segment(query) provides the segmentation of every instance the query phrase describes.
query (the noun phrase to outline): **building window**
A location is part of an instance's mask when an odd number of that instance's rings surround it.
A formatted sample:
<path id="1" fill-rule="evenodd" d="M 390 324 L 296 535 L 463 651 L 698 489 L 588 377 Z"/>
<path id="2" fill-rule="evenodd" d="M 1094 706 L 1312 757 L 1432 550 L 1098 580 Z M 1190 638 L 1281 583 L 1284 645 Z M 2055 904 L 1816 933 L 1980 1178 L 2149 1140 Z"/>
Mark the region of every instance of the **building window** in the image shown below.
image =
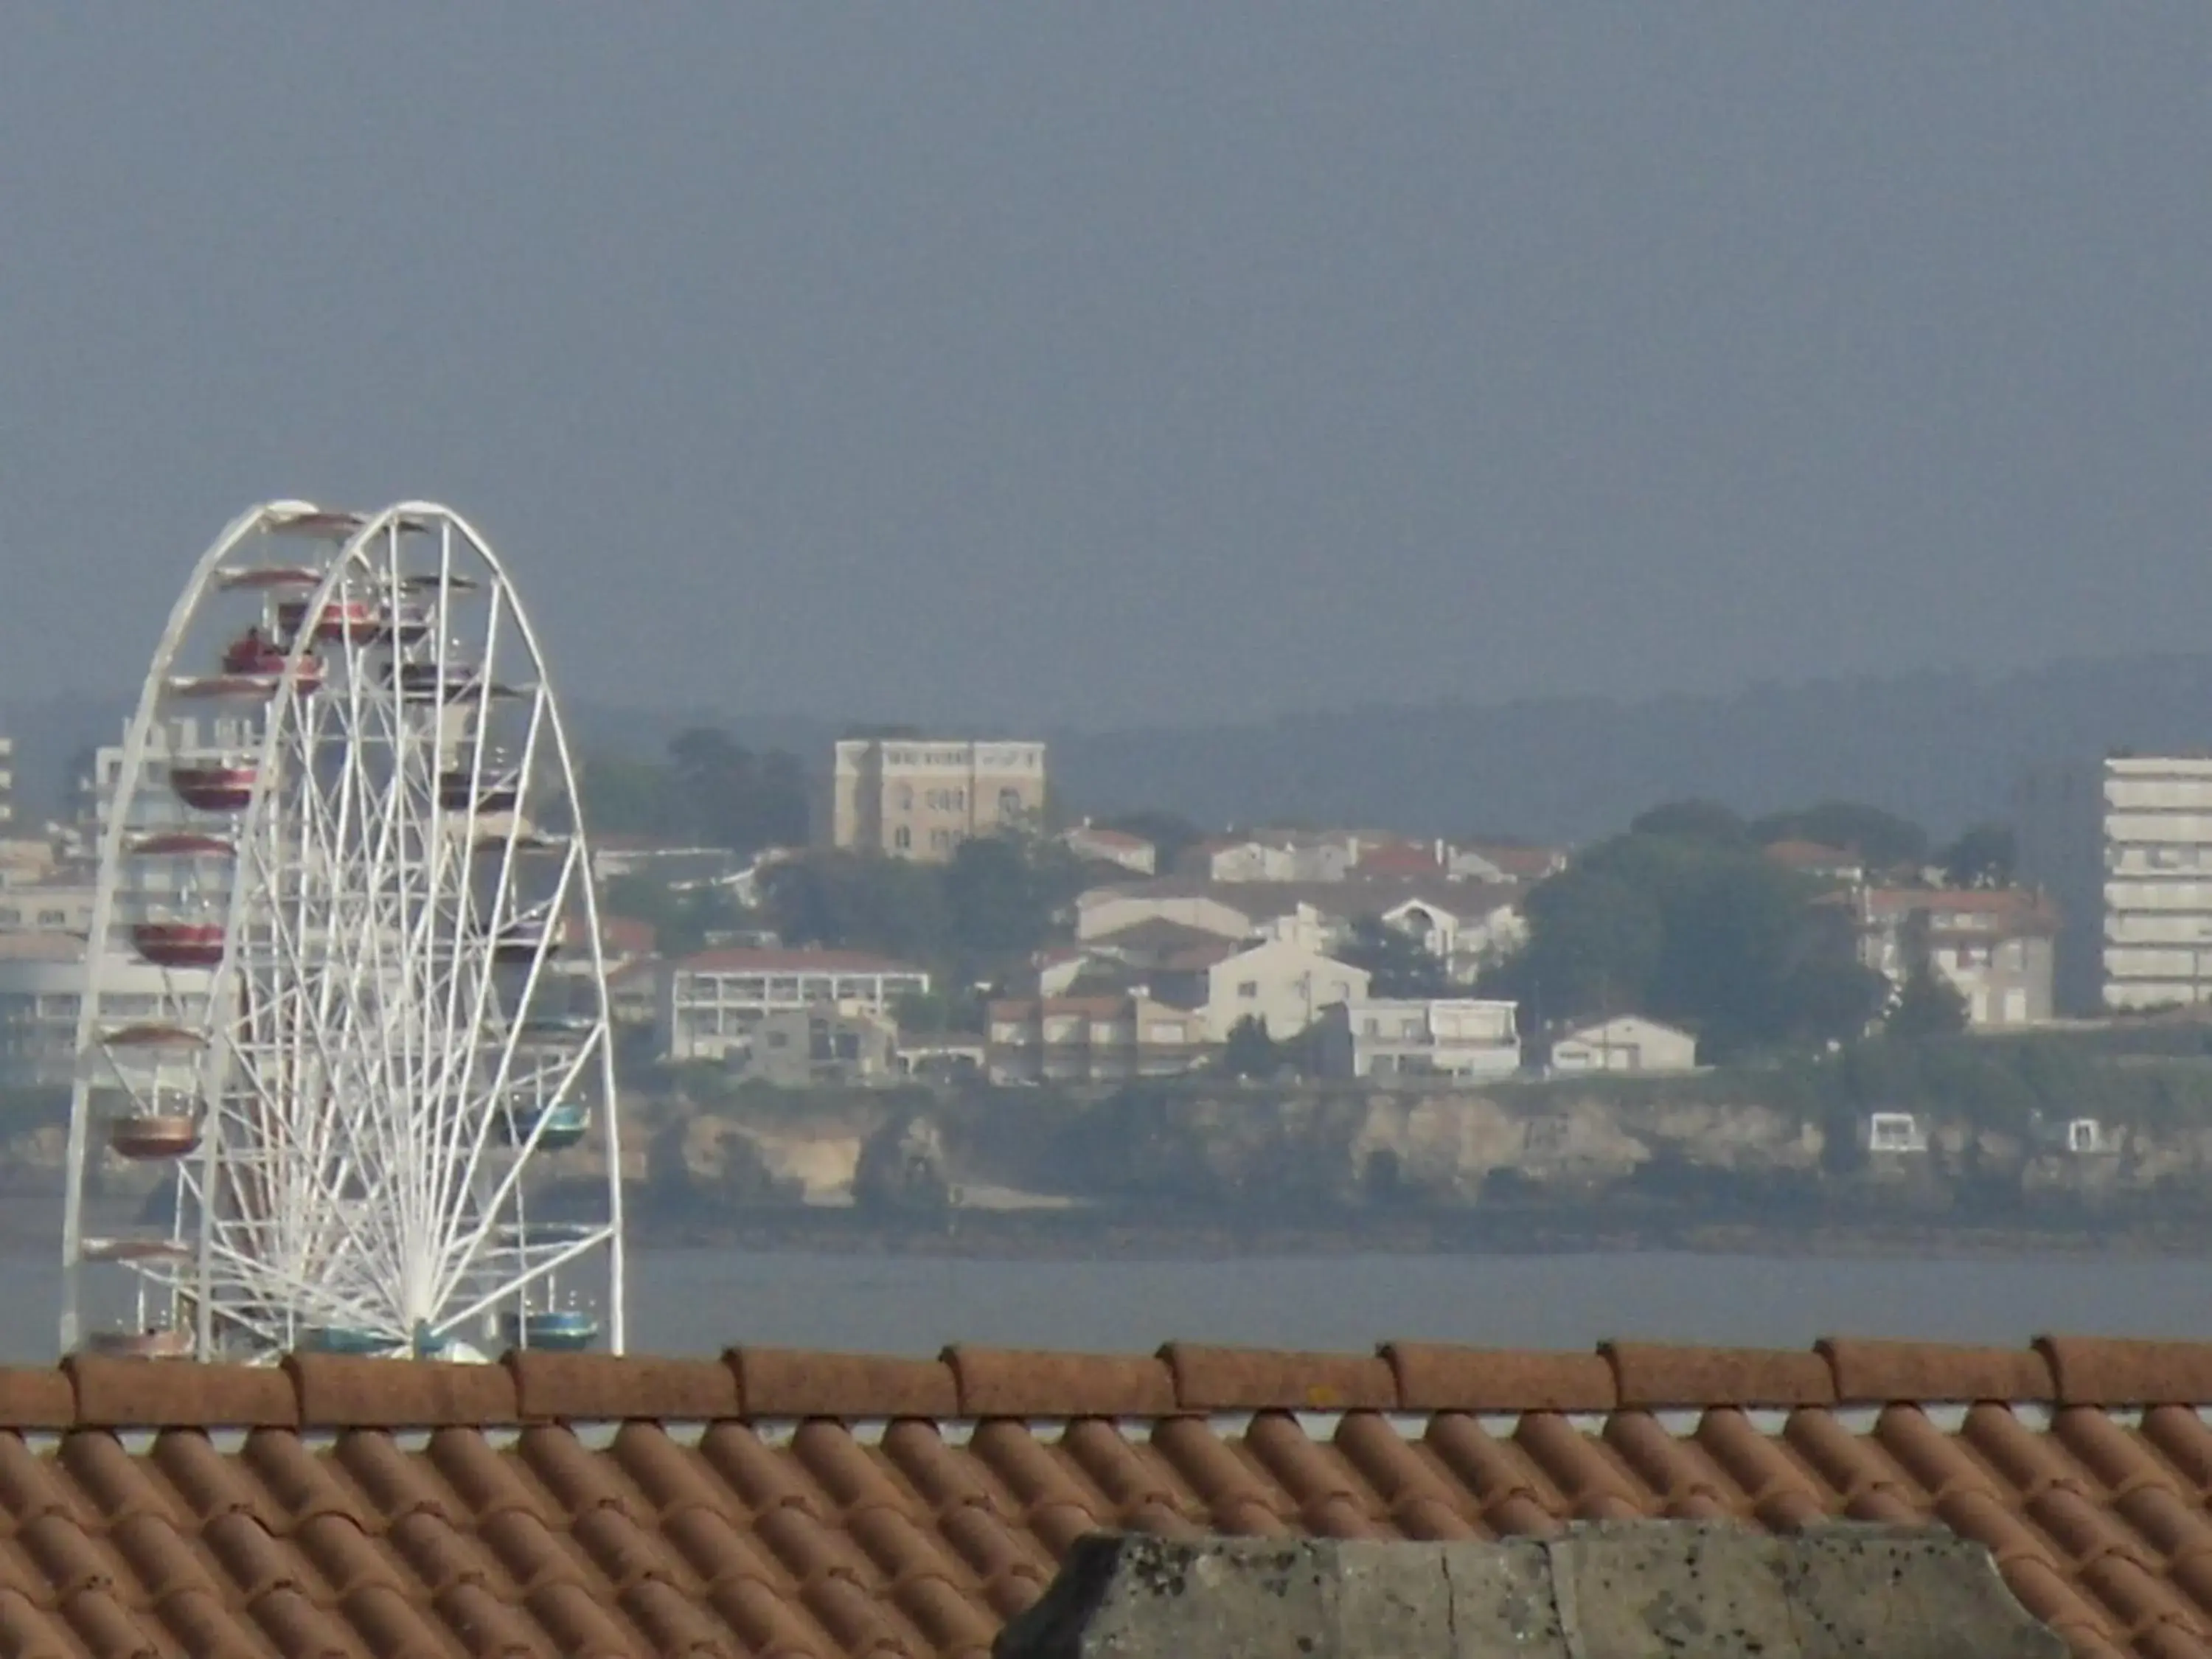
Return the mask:
<path id="1" fill-rule="evenodd" d="M 894 830 L 893 842 L 895 848 L 902 850 L 910 848 L 912 841 L 911 830 L 907 826 L 899 826 Z"/>
<path id="2" fill-rule="evenodd" d="M 911 785 L 902 785 L 897 791 L 897 799 L 899 806 L 902 810 L 911 811 L 915 802 L 915 792 Z"/>
<path id="3" fill-rule="evenodd" d="M 1927 1141 L 1913 1115 L 1907 1113 L 1874 1113 L 1869 1118 L 1869 1146 L 1871 1151 L 1881 1152 L 1916 1152 L 1926 1150 Z"/>
<path id="4" fill-rule="evenodd" d="M 1247 980 L 1239 983 L 1237 993 L 1240 998 L 1249 1000 L 1258 998 L 1260 986 L 1258 981 Z"/>
<path id="5" fill-rule="evenodd" d="M 999 811 L 1001 817 L 1010 819 L 1018 817 L 1023 809 L 1021 793 L 1017 788 L 1001 788 L 999 793 Z"/>

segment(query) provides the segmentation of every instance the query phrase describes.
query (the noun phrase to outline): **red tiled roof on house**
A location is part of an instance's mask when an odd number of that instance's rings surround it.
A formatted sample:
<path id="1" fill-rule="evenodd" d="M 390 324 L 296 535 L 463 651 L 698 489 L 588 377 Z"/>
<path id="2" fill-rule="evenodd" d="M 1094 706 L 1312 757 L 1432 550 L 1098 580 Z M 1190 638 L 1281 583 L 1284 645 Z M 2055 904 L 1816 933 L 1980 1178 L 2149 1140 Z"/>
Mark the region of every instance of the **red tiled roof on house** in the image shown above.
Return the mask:
<path id="1" fill-rule="evenodd" d="M 526 1655 L 984 1655 L 1001 1623 L 1036 1600 L 1074 1540 L 1092 1529 L 1431 1540 L 1550 1534 L 1574 1519 L 1686 1518 L 1791 1530 L 1832 1518 L 1947 1527 L 1989 1547 L 2016 1597 L 2084 1656 L 2193 1659 L 2212 1653 L 2212 1346 L 2048 1338 L 2021 1352 L 1838 1340 L 1802 1352 L 1609 1344 L 1595 1352 L 1505 1352 L 1400 1342 L 1370 1354 L 1304 1354 L 1172 1344 L 1153 1355 L 1092 1357 L 952 1347 L 934 1361 L 745 1348 L 698 1361 L 528 1353 L 478 1367 L 301 1355 L 276 1370 L 76 1358 L 52 1370 L 0 1370 L 0 1651 L 29 1654 Z"/>
<path id="2" fill-rule="evenodd" d="M 1863 868 L 1863 860 L 1856 853 L 1802 839 L 1784 839 L 1766 844 L 1761 850 L 1769 860 L 1788 868 L 1811 872 L 1850 871 Z"/>
<path id="3" fill-rule="evenodd" d="M 1481 858 L 1506 878 L 1517 881 L 1536 882 L 1565 868 L 1569 860 L 1565 849 L 1553 847 L 1485 842 L 1461 843 L 1461 849 Z"/>
<path id="4" fill-rule="evenodd" d="M 871 953 L 845 950 L 763 947 L 731 947 L 706 951 L 678 959 L 672 965 L 679 969 L 696 972 L 762 974 L 835 973 L 865 974 L 921 972 L 913 965 Z"/>
<path id="5" fill-rule="evenodd" d="M 1402 841 L 1393 841 L 1363 848 L 1354 867 L 1363 876 L 1388 877 L 1391 876 L 1418 877 L 1436 875 L 1443 869 L 1434 846 Z"/>
<path id="6" fill-rule="evenodd" d="M 1857 899 L 1863 916 L 1887 921 L 1923 910 L 1939 923 L 1945 917 L 1972 917 L 1978 927 L 2000 928 L 2021 934 L 2053 932 L 2059 923 L 2056 910 L 2044 893 L 2024 888 L 1968 889 L 1956 888 L 1871 887 L 1862 890 Z"/>

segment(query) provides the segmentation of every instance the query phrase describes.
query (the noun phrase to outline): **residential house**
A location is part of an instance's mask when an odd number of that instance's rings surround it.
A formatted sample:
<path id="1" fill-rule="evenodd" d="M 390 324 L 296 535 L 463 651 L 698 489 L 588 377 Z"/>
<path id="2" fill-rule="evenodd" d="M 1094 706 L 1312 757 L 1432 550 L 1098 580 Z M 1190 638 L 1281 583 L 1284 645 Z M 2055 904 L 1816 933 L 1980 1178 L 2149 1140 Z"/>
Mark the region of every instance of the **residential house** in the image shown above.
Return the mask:
<path id="1" fill-rule="evenodd" d="M 1208 882 L 1225 884 L 1339 881 L 1346 878 L 1358 859 L 1359 844 L 1357 836 L 1297 831 L 1262 831 L 1251 835 L 1210 838 L 1187 850 L 1178 863 L 1177 872 Z"/>
<path id="2" fill-rule="evenodd" d="M 724 1060 L 749 1045 L 753 1033 L 769 1013 L 849 1005 L 878 1013 L 891 1013 L 901 998 L 928 993 L 931 979 L 922 969 L 888 958 L 858 951 L 774 948 L 733 948 L 705 951 L 663 963 L 659 977 L 658 1025 L 664 1057 L 672 1060 Z"/>
<path id="3" fill-rule="evenodd" d="M 1550 1041 L 1548 1069 L 1554 1073 L 1681 1073 L 1696 1069 L 1697 1039 L 1692 1033 L 1638 1014 L 1624 1014 L 1595 1022 L 1568 1025 Z"/>
<path id="4" fill-rule="evenodd" d="M 1472 984 L 1482 970 L 1511 955 L 1528 938 L 1528 926 L 1515 890 L 1488 884 L 1474 884 L 1438 892 L 1431 890 L 1403 900 L 1378 914 L 1380 921 L 1413 936 L 1430 955 L 1437 958 L 1456 983 Z"/>
<path id="5" fill-rule="evenodd" d="M 1364 999 L 1371 979 L 1368 972 L 1299 945 L 1282 940 L 1265 940 L 1232 953 L 1192 962 L 1186 969 L 1155 974 L 1152 988 L 1165 1002 L 1203 1011 L 1207 1033 L 1215 1042 L 1222 1041 L 1246 1017 L 1261 1019 L 1270 1036 L 1279 1040 L 1304 1032 L 1328 1006 Z"/>
<path id="6" fill-rule="evenodd" d="M 1964 999 L 1971 1027 L 2014 1028 L 2047 1022 L 2052 1017 L 2053 941 L 2058 927 L 2056 910 L 2043 895 L 2032 890 L 1860 887 L 1822 901 L 1823 907 L 1849 917 L 1858 962 L 1881 973 L 1900 991 L 1918 966 L 1939 974 Z"/>
<path id="7" fill-rule="evenodd" d="M 1149 876 L 1156 872 L 1157 849 L 1152 842 L 1129 832 L 1093 824 L 1088 820 L 1063 832 L 1060 840 L 1074 856 L 1088 862 L 1115 866 L 1139 875 Z"/>
<path id="8" fill-rule="evenodd" d="M 1488 841 L 1474 841 L 1457 843 L 1456 854 L 1472 866 L 1477 862 L 1488 866 L 1489 873 L 1473 868 L 1469 872 L 1480 879 L 1533 884 L 1566 870 L 1571 856 L 1568 848 L 1553 845 Z"/>
<path id="9" fill-rule="evenodd" d="M 1089 960 L 1116 963 L 1139 975 L 1165 969 L 1188 969 L 1202 954 L 1206 963 L 1233 953 L 1246 941 L 1241 938 L 1229 938 L 1206 928 L 1156 916 L 1089 940 L 1079 947 Z"/>
<path id="10" fill-rule="evenodd" d="M 1049 1082 L 1094 1083 L 1179 1074 L 1201 1064 L 1210 1051 L 1203 1014 L 1174 1007 L 1138 993 L 1104 995 L 1017 999 L 993 1002 L 988 1011 L 985 1065 L 992 1081 L 1005 1084 Z"/>
<path id="11" fill-rule="evenodd" d="M 1335 881 L 1214 883 L 1183 876 L 1091 890 L 1077 900 L 1077 936 L 1085 944 L 1121 936 L 1144 921 L 1162 921 L 1233 941 L 1273 939 L 1324 953 L 1341 947 L 1360 917 L 1378 918 L 1413 933 L 1461 983 L 1470 983 L 1480 969 L 1516 947 L 1526 935 L 1517 884 L 1425 878 L 1355 878 Z"/>
<path id="12" fill-rule="evenodd" d="M 1170 921 L 1227 939 L 1239 940 L 1254 936 L 1257 927 L 1242 894 L 1235 896 L 1209 882 L 1172 877 L 1139 883 L 1117 884 L 1086 890 L 1076 900 L 1076 932 L 1079 940 L 1089 941 L 1116 933 L 1152 919 Z"/>
<path id="13" fill-rule="evenodd" d="M 1470 1079 L 1509 1077 L 1521 1069 L 1522 1052 L 1514 1002 L 1470 999 L 1432 1000 L 1362 999 L 1336 1005 L 1324 1012 L 1317 1024 L 1316 1067 L 1323 1077 L 1367 1079 L 1398 1076 L 1434 1076 Z"/>
<path id="14" fill-rule="evenodd" d="M 1042 823 L 1047 799 L 1047 749 L 1042 743 L 912 738 L 851 738 L 836 743 L 833 752 L 828 811 L 818 818 L 833 847 L 926 862 L 946 862 L 960 842 L 977 835 Z"/>
<path id="15" fill-rule="evenodd" d="M 1422 841 L 1379 836 L 1362 842 L 1351 874 L 1355 878 L 1486 882 L 1494 884 L 1516 880 L 1482 850 L 1455 844 L 1441 838 Z"/>
<path id="16" fill-rule="evenodd" d="M 1763 855 L 1770 861 L 1792 872 L 1824 882 L 1856 884 L 1868 878 L 1863 859 L 1856 851 L 1836 848 L 1807 840 L 1792 838 L 1773 842 L 1762 848 Z"/>
<path id="17" fill-rule="evenodd" d="M 774 1010 L 764 1014 L 753 1030 L 743 1060 L 744 1077 L 788 1088 L 887 1082 L 899 1074 L 897 1025 L 890 1016 L 850 1002 Z"/>

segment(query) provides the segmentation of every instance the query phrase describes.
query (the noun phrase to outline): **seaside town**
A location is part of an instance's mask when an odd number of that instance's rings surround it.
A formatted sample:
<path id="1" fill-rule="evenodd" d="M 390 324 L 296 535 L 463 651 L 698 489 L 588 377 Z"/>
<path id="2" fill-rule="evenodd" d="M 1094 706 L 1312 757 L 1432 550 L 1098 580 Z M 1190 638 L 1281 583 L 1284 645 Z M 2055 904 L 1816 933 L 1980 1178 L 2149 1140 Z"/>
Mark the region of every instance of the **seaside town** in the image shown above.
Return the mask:
<path id="1" fill-rule="evenodd" d="M 580 799 L 599 902 L 599 938 L 556 940 L 558 972 L 602 971 L 626 1115 L 647 1126 L 623 1155 L 637 1225 L 690 1236 L 810 1237 L 866 1222 L 935 1228 L 945 1208 L 1087 1239 L 1109 1217 L 1172 1237 L 1294 1202 L 1312 1226 L 1334 1210 L 1397 1218 L 1418 1237 L 1543 1197 L 1563 1218 L 1619 1230 L 1623 1192 L 1678 1198 L 1678 1225 L 1790 1227 L 2196 1228 L 2191 1175 L 2212 1155 L 2212 1095 L 2198 1076 L 2212 974 L 2212 902 L 2193 878 L 2212 854 L 2212 760 L 2129 755 L 2022 775 L 2011 820 L 1972 825 L 1944 842 L 1875 805 L 1832 800 L 1753 820 L 1700 800 L 1660 804 L 1583 847 L 1411 835 L 1367 826 L 1204 827 L 1156 809 L 1079 814 L 1060 802 L 1047 744 L 880 728 L 812 757 L 750 750 L 720 728 L 694 727 L 655 754 L 586 755 Z M 99 849 L 123 768 L 120 741 L 81 757 L 69 817 L 0 842 L 0 1060 L 17 1187 L 50 1180 L 76 1048 Z M 194 818 L 193 789 L 236 757 L 244 733 L 185 715 L 155 729 L 130 817 L 139 830 Z M 113 932 L 96 974 L 106 1018 L 197 1018 L 213 967 L 146 960 Z M 219 898 L 183 865 L 137 900 L 149 915 L 219 915 Z M 549 1146 L 570 1176 L 605 1165 L 599 1135 L 580 1120 Z M 1182 1169 L 1134 1169 L 1148 1115 L 1184 1143 Z M 105 1158 L 107 1189 L 133 1200 L 154 1172 L 122 1147 Z M 1300 1169 L 1287 1185 L 1252 1181 L 1255 1146 Z"/>
<path id="2" fill-rule="evenodd" d="M 2212 1659 L 2212 576 L 2203 272 L 2212 264 L 2212 9 L 2019 6 L 805 7 L 271 6 L 0 10 L 0 1659 Z"/>

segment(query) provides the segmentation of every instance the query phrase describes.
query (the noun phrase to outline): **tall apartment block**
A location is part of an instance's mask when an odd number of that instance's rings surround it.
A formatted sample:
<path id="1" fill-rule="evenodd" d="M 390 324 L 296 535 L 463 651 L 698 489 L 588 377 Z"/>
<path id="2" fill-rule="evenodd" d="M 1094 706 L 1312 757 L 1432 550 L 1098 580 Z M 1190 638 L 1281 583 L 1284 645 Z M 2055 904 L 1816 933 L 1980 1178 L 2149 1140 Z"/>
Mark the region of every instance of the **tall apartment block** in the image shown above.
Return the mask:
<path id="1" fill-rule="evenodd" d="M 2023 780 L 2014 799 L 2021 875 L 2046 887 L 2061 905 L 2063 923 L 2054 977 L 2060 1008 L 2078 1014 L 2212 1003 L 2212 756 L 2159 757 L 2114 754 L 2100 763 L 2041 768 Z"/>
<path id="2" fill-rule="evenodd" d="M 891 738 L 842 739 L 835 745 L 829 809 L 821 817 L 834 847 L 928 862 L 946 861 L 962 839 L 1004 829 L 1041 824 L 1047 797 L 1046 745 L 1040 742 Z"/>

